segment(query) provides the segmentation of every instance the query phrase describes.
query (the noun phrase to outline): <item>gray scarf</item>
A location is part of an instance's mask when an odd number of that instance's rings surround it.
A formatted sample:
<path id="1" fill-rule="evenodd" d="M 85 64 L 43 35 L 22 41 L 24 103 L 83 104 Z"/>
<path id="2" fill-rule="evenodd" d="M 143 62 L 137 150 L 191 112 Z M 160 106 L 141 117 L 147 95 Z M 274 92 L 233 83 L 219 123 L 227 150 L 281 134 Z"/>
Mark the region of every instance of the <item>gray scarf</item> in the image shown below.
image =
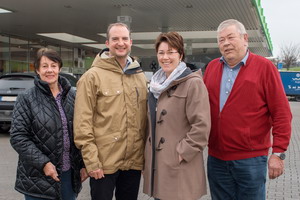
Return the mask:
<path id="1" fill-rule="evenodd" d="M 167 79 L 166 74 L 162 69 L 162 68 L 160 69 L 152 76 L 150 84 L 150 90 L 153 94 L 156 99 L 160 96 L 161 92 L 169 86 L 171 82 L 177 79 L 186 69 L 187 68 L 185 63 L 184 62 L 180 62 L 179 64 L 173 71 L 169 76 Z"/>

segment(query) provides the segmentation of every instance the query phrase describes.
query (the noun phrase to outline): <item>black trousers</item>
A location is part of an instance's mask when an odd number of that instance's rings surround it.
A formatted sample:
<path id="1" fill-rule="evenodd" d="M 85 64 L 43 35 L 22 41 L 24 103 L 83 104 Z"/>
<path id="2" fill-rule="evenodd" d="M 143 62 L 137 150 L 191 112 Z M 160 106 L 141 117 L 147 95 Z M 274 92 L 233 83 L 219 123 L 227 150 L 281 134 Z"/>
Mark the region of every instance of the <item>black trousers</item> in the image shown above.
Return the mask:
<path id="1" fill-rule="evenodd" d="M 129 170 L 125 171 L 119 170 L 113 174 L 106 174 L 104 175 L 105 177 L 97 180 L 93 178 L 90 178 L 90 185 L 91 199 L 94 200 L 112 200 L 113 196 L 114 188 L 115 190 L 115 194 L 116 200 L 137 200 L 139 190 L 139 186 L 141 177 L 141 171 L 139 170 Z"/>

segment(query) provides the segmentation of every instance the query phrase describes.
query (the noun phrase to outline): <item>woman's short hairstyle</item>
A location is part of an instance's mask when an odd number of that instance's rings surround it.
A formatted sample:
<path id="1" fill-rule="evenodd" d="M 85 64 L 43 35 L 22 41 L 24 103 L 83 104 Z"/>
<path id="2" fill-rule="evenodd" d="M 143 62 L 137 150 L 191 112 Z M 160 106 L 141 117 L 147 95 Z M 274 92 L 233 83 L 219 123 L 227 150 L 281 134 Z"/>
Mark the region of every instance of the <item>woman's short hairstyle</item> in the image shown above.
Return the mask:
<path id="1" fill-rule="evenodd" d="M 237 28 L 238 32 L 242 35 L 247 34 L 246 30 L 243 24 L 237 20 L 233 19 L 230 19 L 226 20 L 220 23 L 220 24 L 217 29 L 217 33 L 221 33 L 219 32 L 226 28 L 233 25 Z"/>
<path id="2" fill-rule="evenodd" d="M 63 65 L 62 60 L 60 56 L 55 50 L 47 48 L 42 48 L 38 50 L 35 62 L 34 63 L 35 71 L 37 71 L 39 69 L 40 65 L 41 58 L 44 56 L 51 60 L 52 61 L 59 64 L 59 68 L 61 69 Z"/>
<path id="3" fill-rule="evenodd" d="M 182 62 L 185 59 L 184 44 L 182 36 L 180 35 L 176 32 L 170 32 L 166 33 L 162 33 L 158 36 L 156 40 L 155 45 L 156 52 L 158 52 L 158 49 L 159 47 L 162 42 L 166 42 L 169 46 L 177 50 L 180 55 L 181 57 L 182 55 Z"/>

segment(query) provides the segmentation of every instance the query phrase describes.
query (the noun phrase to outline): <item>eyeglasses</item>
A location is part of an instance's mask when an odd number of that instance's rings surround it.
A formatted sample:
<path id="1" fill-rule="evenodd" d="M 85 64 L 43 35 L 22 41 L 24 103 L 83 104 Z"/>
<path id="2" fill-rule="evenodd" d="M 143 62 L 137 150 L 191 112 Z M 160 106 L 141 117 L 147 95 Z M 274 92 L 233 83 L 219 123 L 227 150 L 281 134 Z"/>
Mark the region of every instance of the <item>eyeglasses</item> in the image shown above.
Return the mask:
<path id="1" fill-rule="evenodd" d="M 166 52 L 158 52 L 158 54 L 156 54 L 160 57 L 163 57 L 165 54 L 169 57 L 176 53 L 179 53 L 175 51 L 168 51 Z"/>

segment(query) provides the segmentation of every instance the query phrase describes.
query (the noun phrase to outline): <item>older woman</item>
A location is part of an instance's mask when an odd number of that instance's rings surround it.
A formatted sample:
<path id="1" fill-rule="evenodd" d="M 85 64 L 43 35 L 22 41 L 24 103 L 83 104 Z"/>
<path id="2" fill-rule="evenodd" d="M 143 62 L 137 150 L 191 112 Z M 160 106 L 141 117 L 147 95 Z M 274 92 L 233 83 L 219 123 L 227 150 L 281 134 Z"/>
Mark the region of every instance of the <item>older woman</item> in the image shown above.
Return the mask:
<path id="1" fill-rule="evenodd" d="M 62 66 L 62 61 L 57 52 L 50 49 L 43 48 L 38 51 L 35 65 L 35 69 L 38 74 L 34 82 L 35 86 L 19 95 L 15 105 L 13 113 L 12 126 L 10 131 L 11 137 L 11 145 L 17 152 L 19 156 L 15 189 L 25 195 L 25 200 L 59 199 L 66 200 L 74 200 L 81 189 L 81 182 L 87 178 L 87 174 L 84 168 L 80 152 L 75 146 L 73 140 L 73 112 L 75 93 L 70 84 L 64 77 L 58 76 Z"/>
<path id="2" fill-rule="evenodd" d="M 155 45 L 159 64 L 161 68 L 153 76 L 150 83 L 150 93 L 148 101 L 149 111 L 149 134 L 146 139 L 145 156 L 144 183 L 144 192 L 149 195 L 161 200 L 194 200 L 199 198 L 206 193 L 206 176 L 204 170 L 203 151 L 207 145 L 210 128 L 210 115 L 208 95 L 207 91 L 202 79 L 200 71 L 196 72 L 192 72 L 183 61 L 185 56 L 183 39 L 177 32 L 161 33 L 157 39 Z"/>

